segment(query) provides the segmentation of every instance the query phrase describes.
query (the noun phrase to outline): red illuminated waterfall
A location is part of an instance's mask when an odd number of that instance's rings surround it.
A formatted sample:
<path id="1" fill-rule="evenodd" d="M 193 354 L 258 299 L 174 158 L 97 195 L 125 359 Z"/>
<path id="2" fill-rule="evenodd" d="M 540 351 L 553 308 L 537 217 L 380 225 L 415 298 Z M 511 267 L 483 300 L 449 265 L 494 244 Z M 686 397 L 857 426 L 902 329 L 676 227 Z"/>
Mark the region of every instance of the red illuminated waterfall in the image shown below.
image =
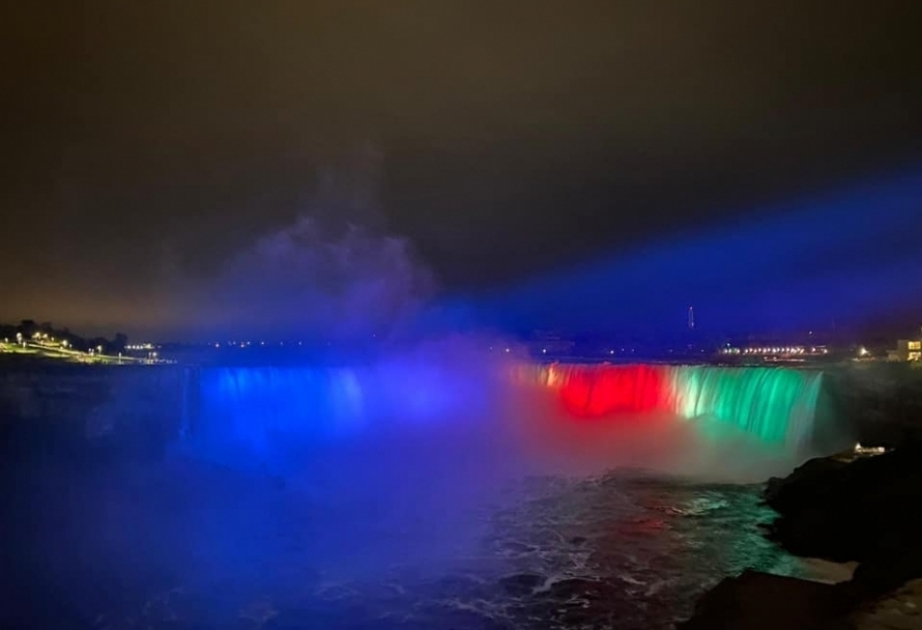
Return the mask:
<path id="1" fill-rule="evenodd" d="M 596 417 L 615 412 L 643 412 L 669 409 L 667 382 L 663 371 L 653 366 L 642 365 L 620 366 L 573 366 L 553 366 L 549 384 L 557 385 L 562 404 L 572 414 L 581 417 Z"/>

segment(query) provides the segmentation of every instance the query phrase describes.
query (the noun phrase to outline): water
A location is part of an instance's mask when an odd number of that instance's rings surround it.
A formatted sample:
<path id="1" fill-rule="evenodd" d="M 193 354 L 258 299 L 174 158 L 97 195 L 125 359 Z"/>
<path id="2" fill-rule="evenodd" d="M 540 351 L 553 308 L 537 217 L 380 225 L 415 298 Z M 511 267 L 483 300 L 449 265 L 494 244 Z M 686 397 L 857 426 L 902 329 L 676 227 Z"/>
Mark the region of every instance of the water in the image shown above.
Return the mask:
<path id="1" fill-rule="evenodd" d="M 187 461 L 176 461 L 155 470 L 132 470 L 118 479 L 68 481 L 71 506 L 48 523 L 61 542 L 32 557 L 42 564 L 57 598 L 64 599 L 72 615 L 94 628 L 472 628 L 665 628 L 689 614 L 695 598 L 723 577 L 750 567 L 785 575 L 811 576 L 811 566 L 782 552 L 760 536 L 756 525 L 771 516 L 758 502 L 758 486 L 700 484 L 625 471 L 583 478 L 556 476 L 530 477 L 504 487 L 491 502 L 465 515 L 419 486 L 408 490 L 413 499 L 402 503 L 366 501 L 372 494 L 347 499 L 330 494 L 319 496 L 293 482 L 284 488 L 265 478 L 245 476 Z"/>
<path id="2" fill-rule="evenodd" d="M 813 381 L 804 380 L 786 408 L 765 404 L 764 396 L 779 392 L 775 374 L 702 373 L 698 396 L 709 411 L 692 417 L 661 409 L 628 409 L 588 419 L 573 412 L 560 388 L 509 383 L 506 367 L 416 357 L 357 369 L 231 368 L 203 371 L 198 382 L 199 412 L 187 420 L 190 433 L 161 464 L 73 471 L 46 465 L 28 470 L 5 497 L 15 517 L 10 550 L 20 578 L 3 606 L 24 625 L 106 629 L 137 628 L 399 628 L 514 629 L 547 628 L 664 628 L 689 615 L 695 598 L 720 579 L 749 567 L 795 577 L 814 575 L 814 567 L 770 545 L 757 530 L 772 514 L 759 503 L 759 480 L 788 471 L 803 456 L 787 440 L 769 439 L 751 421 L 732 422 L 726 408 L 756 416 L 768 408 L 792 421 Z M 744 392 L 727 397 L 713 392 L 722 386 Z M 644 384 L 663 374 L 649 367 Z M 633 387 L 647 401 L 651 388 Z"/>

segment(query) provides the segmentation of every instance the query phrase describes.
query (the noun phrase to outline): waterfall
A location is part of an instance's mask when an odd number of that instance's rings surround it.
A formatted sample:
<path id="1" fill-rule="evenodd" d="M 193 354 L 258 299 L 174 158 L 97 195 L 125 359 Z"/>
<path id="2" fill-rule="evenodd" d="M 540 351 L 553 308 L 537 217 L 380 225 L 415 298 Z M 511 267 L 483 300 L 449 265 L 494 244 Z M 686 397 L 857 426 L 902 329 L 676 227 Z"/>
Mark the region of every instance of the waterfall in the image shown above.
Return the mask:
<path id="1" fill-rule="evenodd" d="M 555 391 L 566 410 L 577 417 L 591 418 L 618 412 L 666 411 L 691 420 L 699 418 L 731 424 L 768 442 L 780 442 L 799 449 L 810 442 L 822 380 L 822 372 L 784 368 L 647 365 L 603 365 L 553 364 L 521 368 L 518 379 L 530 380 Z"/>
<path id="2" fill-rule="evenodd" d="M 401 358 L 372 365 L 330 368 L 319 366 L 261 367 L 207 367 L 198 371 L 198 393 L 194 434 L 190 448 L 200 455 L 222 459 L 270 459 L 280 443 L 286 448 L 345 439 L 355 436 L 406 428 L 479 421 L 490 422 L 492 385 L 500 381 L 481 365 L 469 365 Z"/>
<path id="3" fill-rule="evenodd" d="M 355 370 L 306 367 L 273 368 L 265 367 L 203 369 L 200 378 L 201 403 L 204 419 L 208 425 L 219 425 L 219 430 L 230 433 L 241 439 L 256 439 L 265 434 L 280 434 L 322 436 L 348 431 L 363 417 L 364 393 Z"/>
<path id="4" fill-rule="evenodd" d="M 461 426 L 475 422 L 497 427 L 515 389 L 486 363 L 463 365 L 404 359 L 353 368 L 297 367 L 245 367 L 203 368 L 197 372 L 194 392 L 185 392 L 186 408 L 195 407 L 195 418 L 184 418 L 183 427 L 193 427 L 189 447 L 208 457 L 237 461 L 270 461 L 282 449 L 393 430 L 404 431 L 407 426 Z M 515 367 L 518 385 L 536 386 L 552 392 L 571 417 L 596 418 L 620 412 L 665 412 L 689 419 L 732 426 L 769 443 L 780 443 L 797 450 L 810 444 L 822 378 L 821 372 L 778 368 L 642 365 L 531 365 Z M 512 410 L 527 421 L 528 410 Z"/>

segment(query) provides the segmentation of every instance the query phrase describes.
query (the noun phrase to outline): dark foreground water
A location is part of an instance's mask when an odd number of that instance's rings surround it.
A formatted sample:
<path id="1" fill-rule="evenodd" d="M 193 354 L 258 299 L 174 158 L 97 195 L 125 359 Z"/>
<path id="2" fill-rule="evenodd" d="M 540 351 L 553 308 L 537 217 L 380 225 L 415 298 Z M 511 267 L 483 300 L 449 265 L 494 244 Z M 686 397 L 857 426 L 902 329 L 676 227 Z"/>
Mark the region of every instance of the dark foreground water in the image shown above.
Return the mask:
<path id="1" fill-rule="evenodd" d="M 707 485 L 627 471 L 580 477 L 548 475 L 505 479 L 491 494 L 471 501 L 463 483 L 424 478 L 415 467 L 412 478 L 381 481 L 407 488 L 405 493 L 380 493 L 368 469 L 351 481 L 316 483 L 323 472 L 283 480 L 266 475 L 244 473 L 176 457 L 165 464 L 70 471 L 45 466 L 18 473 L 6 497 L 12 520 L 5 541 L 11 573 L 3 580 L 3 627 L 202 629 L 553 628 L 666 628 L 690 614 L 695 598 L 720 579 L 749 567 L 785 575 L 811 576 L 816 568 L 784 553 L 761 537 L 757 526 L 772 516 L 760 503 L 758 485 Z M 473 460 L 463 477 L 482 487 Z M 348 493 L 349 483 L 370 491 Z"/>

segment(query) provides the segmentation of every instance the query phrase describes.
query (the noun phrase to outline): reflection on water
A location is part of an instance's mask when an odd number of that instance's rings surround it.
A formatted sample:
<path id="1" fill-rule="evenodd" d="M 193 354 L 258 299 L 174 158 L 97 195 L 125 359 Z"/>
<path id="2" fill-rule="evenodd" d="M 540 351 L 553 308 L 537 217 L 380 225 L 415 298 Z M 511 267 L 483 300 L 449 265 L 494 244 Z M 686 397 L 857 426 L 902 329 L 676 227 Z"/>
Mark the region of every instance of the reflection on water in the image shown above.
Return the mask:
<path id="1" fill-rule="evenodd" d="M 291 480 L 246 476 L 197 463 L 177 461 L 160 468 L 64 479 L 46 475 L 20 499 L 20 514 L 30 529 L 31 547 L 22 547 L 20 561 L 33 568 L 20 587 L 39 588 L 37 601 L 57 601 L 57 620 L 75 619 L 74 627 L 145 628 L 664 628 L 690 613 L 694 598 L 719 579 L 748 567 L 788 575 L 809 575 L 810 566 L 781 552 L 760 536 L 756 525 L 771 515 L 759 502 L 759 487 L 742 485 L 702 485 L 624 471 L 593 477 L 536 476 L 504 484 L 485 504 L 458 502 L 468 514 L 450 510 L 453 497 L 438 496 L 446 485 L 408 484 L 406 503 L 342 496 Z M 53 514 L 43 507 L 52 496 L 60 508 Z"/>

